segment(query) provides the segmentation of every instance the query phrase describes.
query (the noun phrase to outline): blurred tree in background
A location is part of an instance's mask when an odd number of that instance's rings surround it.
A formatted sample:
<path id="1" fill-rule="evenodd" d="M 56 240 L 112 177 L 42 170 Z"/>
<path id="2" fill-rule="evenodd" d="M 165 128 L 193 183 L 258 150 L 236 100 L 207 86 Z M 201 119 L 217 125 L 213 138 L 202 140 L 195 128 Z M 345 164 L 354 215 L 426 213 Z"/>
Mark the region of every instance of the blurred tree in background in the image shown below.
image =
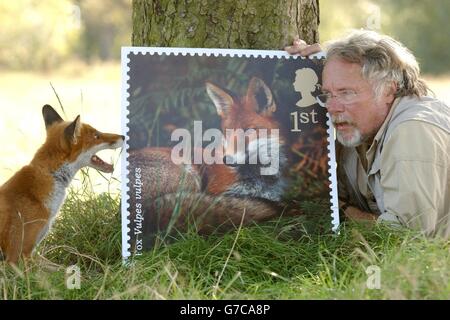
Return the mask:
<path id="1" fill-rule="evenodd" d="M 101 60 L 120 59 L 120 47 L 130 45 L 132 32 L 131 13 L 131 0 L 100 1 L 96 0 L 20 0 L 8 1 L 0 1 L 0 67 L 19 69 L 49 69 L 71 59 L 81 59 L 89 63 Z M 392 36 L 402 42 L 413 51 L 421 64 L 423 72 L 437 74 L 450 72 L 450 51 L 446 49 L 450 43 L 450 24 L 448 18 L 450 14 L 450 0 L 443 0 L 319 0 L 320 10 L 320 18 L 319 33 L 321 42 L 336 38 L 344 34 L 346 30 L 353 28 L 373 28 Z M 186 3 L 194 4 L 197 0 Z"/>
<path id="2" fill-rule="evenodd" d="M 98 59 L 103 60 L 120 59 L 121 46 L 129 46 L 131 37 L 131 0 L 118 0 L 110 1 L 88 0 L 76 0 L 75 3 L 79 6 L 81 11 L 82 31 L 76 50 L 83 59 L 89 62 Z"/>
<path id="3" fill-rule="evenodd" d="M 130 45 L 131 33 L 131 0 L 99 1 L 95 0 L 15 0 L 13 1 L 0 1 L 0 66 L 5 68 L 18 69 L 48 70 L 69 59 L 81 59 L 87 62 L 101 60 L 120 59 L 120 47 Z"/>
<path id="4" fill-rule="evenodd" d="M 450 44 L 450 25 L 449 21 L 450 11 L 450 1 L 446 0 L 370 0 L 320 0 L 321 18 L 321 24 L 319 28 L 320 38 L 322 42 L 334 39 L 344 34 L 346 30 L 353 28 L 357 29 L 366 28 L 377 29 L 375 21 L 379 16 L 379 32 L 387 34 L 400 41 L 411 50 L 418 59 L 423 73 L 440 74 L 450 72 L 450 51 L 446 49 Z"/>
<path id="5" fill-rule="evenodd" d="M 0 65 L 16 69 L 47 69 L 58 63 L 65 58 L 72 54 L 72 45 L 78 40 L 79 34 L 79 23 L 77 19 L 77 8 L 73 6 L 72 2 L 68 0 L 46 0 L 42 1 L 24 0 L 17 0 L 13 1 L 0 1 L 0 41 L 1 45 L 0 56 Z"/>
<path id="6" fill-rule="evenodd" d="M 398 0 L 394 1 L 382 0 L 379 5 L 382 7 L 386 6 L 386 32 L 387 32 L 401 41 L 414 52 L 419 61 L 424 72 L 434 74 L 440 74 L 450 71 L 450 50 L 448 50 L 450 43 L 450 25 L 449 21 L 450 13 L 450 1 L 446 0 Z"/>

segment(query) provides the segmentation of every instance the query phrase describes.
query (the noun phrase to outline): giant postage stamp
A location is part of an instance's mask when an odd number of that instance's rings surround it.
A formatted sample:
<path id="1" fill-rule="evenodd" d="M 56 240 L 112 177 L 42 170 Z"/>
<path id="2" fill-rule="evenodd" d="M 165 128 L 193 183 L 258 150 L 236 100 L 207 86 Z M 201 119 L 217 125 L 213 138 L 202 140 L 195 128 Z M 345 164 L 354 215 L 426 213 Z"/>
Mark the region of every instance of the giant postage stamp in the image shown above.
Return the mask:
<path id="1" fill-rule="evenodd" d="M 323 58 L 321 54 L 307 58 L 290 56 L 280 51 L 168 48 L 123 47 L 122 52 L 122 125 L 127 137 L 122 160 L 122 228 L 123 258 L 140 254 L 154 246 L 155 242 L 175 239 L 176 235 L 188 231 L 193 231 L 203 235 L 217 234 L 282 217 L 303 214 L 304 203 L 313 203 L 323 208 L 322 212 L 330 217 L 330 229 L 336 230 L 339 224 L 333 130 L 325 108 L 319 99 Z"/>

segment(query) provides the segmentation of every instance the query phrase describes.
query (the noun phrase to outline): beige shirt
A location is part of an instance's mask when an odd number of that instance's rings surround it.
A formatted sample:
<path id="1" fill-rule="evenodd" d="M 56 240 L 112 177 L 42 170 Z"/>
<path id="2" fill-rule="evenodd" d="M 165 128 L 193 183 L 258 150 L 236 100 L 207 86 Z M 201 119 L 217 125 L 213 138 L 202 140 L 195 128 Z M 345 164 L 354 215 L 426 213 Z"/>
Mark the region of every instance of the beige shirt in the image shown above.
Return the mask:
<path id="1" fill-rule="evenodd" d="M 438 234 L 446 238 L 450 237 L 450 135 L 448 131 L 439 126 L 426 121 L 421 121 L 420 117 L 399 123 L 392 131 L 389 137 L 385 137 L 387 126 L 391 124 L 391 119 L 401 99 L 396 99 L 385 121 L 371 144 L 364 144 L 356 148 L 358 159 L 356 169 L 356 188 L 365 201 L 365 208 L 360 208 L 379 215 L 378 221 L 393 221 L 409 227 L 421 229 L 426 235 L 434 235 Z M 380 191 L 384 204 L 383 212 L 381 212 L 373 193 L 377 191 L 370 188 L 369 179 L 370 169 L 378 156 L 380 163 Z M 349 200 L 348 191 L 345 184 L 340 181 L 339 198 Z M 343 170 L 338 162 L 339 180 L 343 179 Z M 383 143 L 381 153 L 376 153 L 379 143 Z M 444 121 L 449 113 L 445 113 Z M 358 202 L 353 204 L 358 206 Z"/>

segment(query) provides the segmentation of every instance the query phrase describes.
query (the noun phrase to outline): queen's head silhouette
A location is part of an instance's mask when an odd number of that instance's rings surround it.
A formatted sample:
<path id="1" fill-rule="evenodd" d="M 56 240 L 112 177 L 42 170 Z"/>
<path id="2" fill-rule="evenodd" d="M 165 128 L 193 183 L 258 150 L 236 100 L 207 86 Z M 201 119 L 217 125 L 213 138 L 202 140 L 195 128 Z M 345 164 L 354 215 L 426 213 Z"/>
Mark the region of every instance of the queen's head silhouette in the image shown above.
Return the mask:
<path id="1" fill-rule="evenodd" d="M 308 107 L 313 105 L 317 103 L 317 100 L 312 96 L 312 92 L 316 90 L 318 82 L 318 77 L 314 70 L 310 68 L 303 68 L 296 71 L 296 76 L 295 80 L 293 84 L 295 91 L 300 92 L 301 94 L 301 99 L 295 104 L 299 107 Z"/>

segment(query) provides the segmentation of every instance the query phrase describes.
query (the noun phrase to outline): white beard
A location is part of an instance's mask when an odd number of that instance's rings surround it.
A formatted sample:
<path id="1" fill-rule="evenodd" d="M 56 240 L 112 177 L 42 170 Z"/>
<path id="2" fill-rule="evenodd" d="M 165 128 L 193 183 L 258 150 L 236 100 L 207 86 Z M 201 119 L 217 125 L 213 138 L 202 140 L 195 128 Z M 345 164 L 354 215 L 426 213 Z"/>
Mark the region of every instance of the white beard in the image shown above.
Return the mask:
<path id="1" fill-rule="evenodd" d="M 351 125 L 352 127 L 352 131 L 350 135 L 349 134 L 343 135 L 340 131 L 336 129 L 337 140 L 343 145 L 347 147 L 354 147 L 358 146 L 363 143 L 365 139 L 362 135 L 359 129 L 354 126 L 351 120 L 343 115 L 339 114 L 335 116 L 332 116 L 332 120 L 333 124 L 345 122 Z"/>
<path id="2" fill-rule="evenodd" d="M 355 147 L 360 145 L 363 141 L 364 140 L 361 134 L 360 130 L 356 129 L 358 128 L 353 128 L 353 131 L 350 137 L 351 138 L 346 138 L 341 134 L 339 130 L 336 130 L 337 136 L 337 140 L 343 145 L 347 147 Z"/>

